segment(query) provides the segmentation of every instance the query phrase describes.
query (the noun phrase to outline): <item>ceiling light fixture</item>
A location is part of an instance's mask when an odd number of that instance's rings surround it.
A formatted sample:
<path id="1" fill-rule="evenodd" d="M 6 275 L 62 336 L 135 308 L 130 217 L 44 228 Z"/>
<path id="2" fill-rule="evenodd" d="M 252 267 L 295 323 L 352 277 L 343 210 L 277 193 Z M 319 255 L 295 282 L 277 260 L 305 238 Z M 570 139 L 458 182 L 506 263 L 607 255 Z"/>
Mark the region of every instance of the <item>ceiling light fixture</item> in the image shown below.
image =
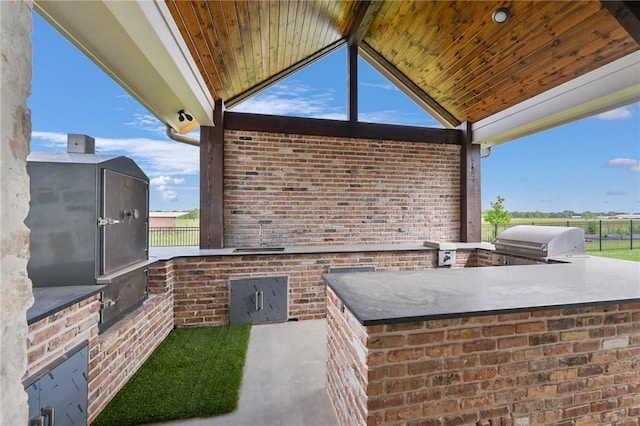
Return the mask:
<path id="1" fill-rule="evenodd" d="M 190 114 L 186 113 L 184 109 L 178 111 L 178 118 L 180 122 L 182 122 L 186 119 L 188 121 L 193 121 L 193 117 Z"/>
<path id="2" fill-rule="evenodd" d="M 200 126 L 197 120 L 194 119 L 193 115 L 189 114 L 184 109 L 178 110 L 178 120 L 180 124 L 176 127 L 179 134 L 186 134 L 194 130 Z"/>
<path id="3" fill-rule="evenodd" d="M 499 8 L 493 13 L 492 17 L 493 21 L 499 24 L 503 24 L 509 20 L 511 16 L 511 11 L 507 8 Z"/>

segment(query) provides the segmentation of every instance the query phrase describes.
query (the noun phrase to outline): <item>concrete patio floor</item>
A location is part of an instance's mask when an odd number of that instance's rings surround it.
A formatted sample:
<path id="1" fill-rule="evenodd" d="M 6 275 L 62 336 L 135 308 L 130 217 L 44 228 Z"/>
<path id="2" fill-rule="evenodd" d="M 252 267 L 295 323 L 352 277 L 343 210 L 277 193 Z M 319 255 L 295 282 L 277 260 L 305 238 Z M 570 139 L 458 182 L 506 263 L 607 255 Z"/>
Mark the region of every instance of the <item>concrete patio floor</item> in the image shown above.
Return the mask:
<path id="1" fill-rule="evenodd" d="M 239 406 L 235 412 L 211 418 L 201 418 L 161 423 L 156 425 L 173 426 L 269 426 L 273 425 L 300 426 L 333 426 L 338 424 L 326 392 L 326 320 L 311 320 L 307 321 L 260 325 L 254 325 L 251 330 L 247 356 L 240 393 Z"/>

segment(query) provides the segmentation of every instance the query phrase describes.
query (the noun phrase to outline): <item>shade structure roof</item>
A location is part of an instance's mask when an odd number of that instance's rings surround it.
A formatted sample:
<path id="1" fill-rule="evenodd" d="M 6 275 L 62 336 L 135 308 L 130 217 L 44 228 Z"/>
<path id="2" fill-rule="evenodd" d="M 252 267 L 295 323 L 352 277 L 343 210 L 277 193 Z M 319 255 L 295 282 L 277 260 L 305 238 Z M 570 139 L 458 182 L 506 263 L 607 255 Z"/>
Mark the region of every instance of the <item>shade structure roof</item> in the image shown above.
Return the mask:
<path id="1" fill-rule="evenodd" d="M 613 1 L 355 1 L 325 0 L 285 1 L 227 1 L 147 0 L 74 2 L 36 0 L 36 10 L 73 42 L 163 122 L 179 131 L 185 126 L 176 113 L 184 109 L 202 125 L 211 126 L 215 101 L 221 100 L 228 109 L 345 44 L 358 47 L 358 54 L 448 128 L 464 122 L 471 123 L 474 142 L 490 146 L 640 100 L 640 12 L 638 3 Z M 508 21 L 496 23 L 491 17 L 500 8 L 507 8 Z"/>

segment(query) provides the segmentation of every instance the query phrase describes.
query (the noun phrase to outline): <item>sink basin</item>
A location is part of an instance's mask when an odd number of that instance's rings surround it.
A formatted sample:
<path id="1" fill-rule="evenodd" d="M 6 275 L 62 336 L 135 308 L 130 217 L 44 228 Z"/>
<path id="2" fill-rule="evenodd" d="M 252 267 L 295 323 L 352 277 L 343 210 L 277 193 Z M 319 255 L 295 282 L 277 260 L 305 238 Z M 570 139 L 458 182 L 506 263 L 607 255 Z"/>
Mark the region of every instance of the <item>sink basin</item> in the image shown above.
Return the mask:
<path id="1" fill-rule="evenodd" d="M 244 248 L 238 248 L 234 249 L 233 253 L 246 253 L 267 252 L 281 252 L 285 251 L 285 247 L 246 247 Z"/>

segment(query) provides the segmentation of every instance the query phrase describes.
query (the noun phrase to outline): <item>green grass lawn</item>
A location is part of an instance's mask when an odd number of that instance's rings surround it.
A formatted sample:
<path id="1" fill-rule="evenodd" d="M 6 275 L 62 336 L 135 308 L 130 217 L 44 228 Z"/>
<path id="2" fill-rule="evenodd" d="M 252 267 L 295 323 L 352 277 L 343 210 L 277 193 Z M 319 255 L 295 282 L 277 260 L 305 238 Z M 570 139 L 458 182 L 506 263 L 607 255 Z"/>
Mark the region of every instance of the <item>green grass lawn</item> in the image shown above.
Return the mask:
<path id="1" fill-rule="evenodd" d="M 640 249 L 628 250 L 630 249 L 607 249 L 609 250 L 597 251 L 587 251 L 587 254 L 591 256 L 597 256 L 611 258 L 640 262 Z"/>
<path id="2" fill-rule="evenodd" d="M 127 426 L 197 417 L 208 417 L 234 411 L 237 407 L 239 392 L 250 332 L 250 325 L 246 324 L 228 326 L 174 329 L 92 424 L 94 426 Z"/>

